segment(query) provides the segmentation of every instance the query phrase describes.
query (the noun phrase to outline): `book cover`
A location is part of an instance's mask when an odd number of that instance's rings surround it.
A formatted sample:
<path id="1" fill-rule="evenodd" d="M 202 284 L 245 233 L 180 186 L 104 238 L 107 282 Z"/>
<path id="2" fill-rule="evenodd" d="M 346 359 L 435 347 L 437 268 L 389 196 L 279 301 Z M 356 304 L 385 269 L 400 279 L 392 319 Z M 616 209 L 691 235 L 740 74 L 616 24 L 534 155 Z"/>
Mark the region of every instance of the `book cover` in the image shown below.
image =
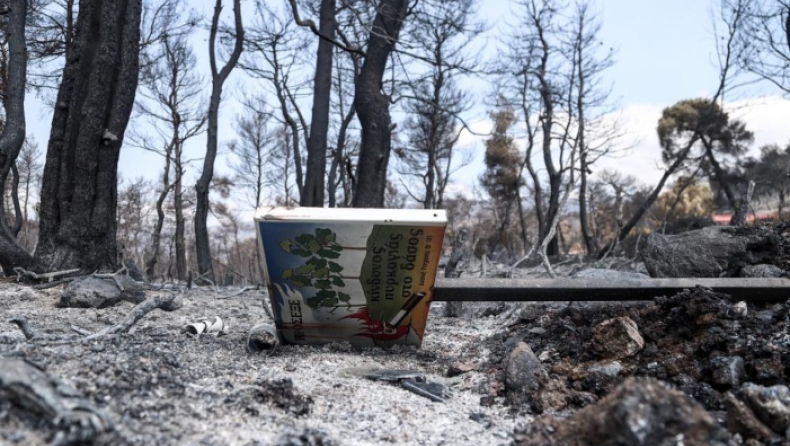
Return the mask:
<path id="1" fill-rule="evenodd" d="M 357 209 L 317 208 L 261 208 L 256 215 L 256 227 L 260 249 L 260 256 L 278 331 L 283 342 L 297 344 L 315 344 L 346 341 L 359 346 L 384 346 L 397 344 L 420 345 L 423 337 L 446 226 L 446 213 L 440 210 Z"/>

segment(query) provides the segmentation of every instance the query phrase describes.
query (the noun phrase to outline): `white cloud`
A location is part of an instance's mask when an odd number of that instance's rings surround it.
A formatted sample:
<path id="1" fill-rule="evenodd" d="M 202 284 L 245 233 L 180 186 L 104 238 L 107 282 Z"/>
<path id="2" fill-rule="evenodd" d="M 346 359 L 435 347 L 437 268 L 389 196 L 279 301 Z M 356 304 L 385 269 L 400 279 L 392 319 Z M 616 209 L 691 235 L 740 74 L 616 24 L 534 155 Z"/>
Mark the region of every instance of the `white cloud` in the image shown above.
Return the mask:
<path id="1" fill-rule="evenodd" d="M 670 104 L 634 104 L 612 113 L 620 118 L 625 136 L 622 140 L 622 151 L 616 156 L 599 160 L 593 168 L 594 174 L 605 169 L 612 169 L 635 177 L 644 184 L 651 185 L 656 184 L 663 174 L 664 166 L 656 134 L 656 125 L 663 109 Z M 725 109 L 730 112 L 732 118 L 743 120 L 756 137 L 748 154 L 757 155 L 761 146 L 774 143 L 784 145 L 790 142 L 790 100 L 776 96 L 765 97 L 746 99 L 725 104 Z M 458 171 L 453 179 L 457 184 L 454 189 L 458 191 L 471 191 L 483 169 L 483 141 L 486 137 L 465 132 L 462 136 L 463 147 L 474 147 L 475 159 L 472 164 Z M 491 123 L 483 120 L 471 124 L 475 132 L 484 134 L 490 131 Z"/>

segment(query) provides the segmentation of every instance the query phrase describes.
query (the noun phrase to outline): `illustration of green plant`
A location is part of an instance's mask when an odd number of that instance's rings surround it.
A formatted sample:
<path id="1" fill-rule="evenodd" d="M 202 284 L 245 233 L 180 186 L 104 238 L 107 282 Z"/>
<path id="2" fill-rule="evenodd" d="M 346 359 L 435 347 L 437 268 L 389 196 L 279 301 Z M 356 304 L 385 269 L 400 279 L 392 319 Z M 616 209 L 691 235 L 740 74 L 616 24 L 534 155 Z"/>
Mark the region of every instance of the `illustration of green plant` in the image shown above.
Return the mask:
<path id="1" fill-rule="evenodd" d="M 285 252 L 305 258 L 305 262 L 297 267 L 284 270 L 281 274 L 281 279 L 290 281 L 294 286 L 299 287 L 311 286 L 319 290 L 316 295 L 308 299 L 307 303 L 311 308 L 326 307 L 335 307 L 340 301 L 349 304 L 350 296 L 343 292 L 333 289 L 333 287 L 345 287 L 342 274 L 343 266 L 331 260 L 341 257 L 339 253 L 344 249 L 336 241 L 337 235 L 329 229 L 323 228 L 315 228 L 315 234 L 302 234 L 296 237 L 295 240 L 287 239 L 282 240 L 279 245 Z"/>

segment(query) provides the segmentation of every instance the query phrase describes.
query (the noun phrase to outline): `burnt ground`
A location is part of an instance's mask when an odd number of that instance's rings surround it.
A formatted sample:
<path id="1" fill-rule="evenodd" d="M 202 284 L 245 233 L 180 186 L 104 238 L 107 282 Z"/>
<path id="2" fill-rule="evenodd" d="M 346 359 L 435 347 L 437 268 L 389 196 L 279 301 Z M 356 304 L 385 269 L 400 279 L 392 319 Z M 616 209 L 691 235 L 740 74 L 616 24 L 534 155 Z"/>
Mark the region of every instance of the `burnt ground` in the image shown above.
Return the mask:
<path id="1" fill-rule="evenodd" d="M 283 445 L 374 444 L 554 444 L 531 436 L 524 426 L 541 425 L 543 418 L 563 419 L 600 402 L 628 377 L 653 377 L 693 398 L 726 430 L 727 444 L 782 444 L 783 433 L 765 434 L 761 443 L 727 421 L 727 395 L 750 383 L 766 386 L 785 384 L 790 376 L 790 304 L 744 304 L 731 301 L 728 296 L 697 289 L 648 303 L 566 304 L 478 304 L 468 307 L 464 319 L 441 318 L 441 304 L 434 304 L 422 348 L 356 349 L 346 344 L 311 347 L 283 346 L 273 356 L 251 355 L 244 348 L 248 328 L 268 320 L 260 304 L 264 294 L 252 291 L 227 299 L 217 299 L 231 291 L 194 290 L 184 294 L 184 307 L 170 314 L 156 310 L 142 319 L 131 333 L 90 342 L 60 341 L 73 337 L 70 324 L 94 331 L 119 321 L 133 306 L 127 302 L 105 310 L 55 308 L 60 290 L 37 291 L 9 282 L 0 286 L 0 356 L 20 356 L 65 380 L 110 414 L 117 430 L 99 437 L 96 444 L 279 444 Z M 348 377 L 346 367 L 379 367 L 418 370 L 453 389 L 449 401 L 437 404 L 389 383 Z M 0 444 L 47 444 L 56 430 L 41 418 L 0 398 Z M 513 351 L 525 342 L 534 353 L 537 382 L 531 387 L 519 387 L 507 368 Z M 226 336 L 191 337 L 180 332 L 184 325 L 200 317 L 221 316 L 230 328 Z M 633 322 L 643 342 L 639 346 L 627 345 L 627 339 L 603 334 L 596 327 L 606 320 L 628 317 Z M 35 329 L 50 336 L 48 341 L 28 341 L 5 319 L 24 314 Z"/>
<path id="2" fill-rule="evenodd" d="M 8 282 L 0 283 L 0 356 L 20 356 L 69 383 L 110 414 L 116 426 L 115 433 L 99 436 L 97 444 L 313 445 L 416 444 L 509 444 L 516 421 L 507 405 L 481 406 L 477 389 L 488 371 L 471 372 L 451 380 L 445 377 L 447 367 L 462 351 L 482 359 L 492 355 L 480 341 L 494 334 L 499 324 L 496 318 L 449 320 L 439 317 L 441 307 L 434 308 L 422 349 L 406 348 L 357 350 L 346 344 L 311 347 L 281 346 L 273 356 L 251 355 L 245 349 L 247 331 L 255 324 L 269 321 L 261 305 L 262 293 L 252 291 L 229 299 L 216 299 L 233 291 L 194 290 L 184 294 L 184 307 L 174 312 L 151 311 L 130 333 L 88 343 L 69 341 L 27 341 L 7 319 L 24 314 L 34 329 L 51 337 L 73 338 L 71 324 L 94 332 L 120 320 L 134 307 L 128 301 L 107 309 L 56 308 L 60 289 L 39 291 Z M 418 370 L 450 386 L 454 394 L 446 403 L 435 403 L 392 384 L 345 376 L 343 368 L 372 366 Z M 45 420 L 0 398 L 0 444 L 38 445 L 50 442 L 56 431 Z M 180 332 L 183 326 L 200 317 L 221 316 L 230 329 L 228 335 L 192 337 Z"/>

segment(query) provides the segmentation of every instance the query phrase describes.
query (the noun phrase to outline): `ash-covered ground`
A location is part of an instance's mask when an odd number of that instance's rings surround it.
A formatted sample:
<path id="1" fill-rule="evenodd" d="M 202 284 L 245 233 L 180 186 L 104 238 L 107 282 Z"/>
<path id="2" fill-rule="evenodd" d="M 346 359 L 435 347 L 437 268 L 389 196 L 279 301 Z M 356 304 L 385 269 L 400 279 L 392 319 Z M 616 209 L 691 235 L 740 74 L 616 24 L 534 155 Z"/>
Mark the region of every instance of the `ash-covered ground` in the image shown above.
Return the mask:
<path id="1" fill-rule="evenodd" d="M 255 324 L 269 321 L 262 307 L 263 292 L 251 291 L 223 300 L 233 290 L 194 289 L 183 294 L 184 306 L 175 312 L 152 311 L 128 333 L 87 342 L 71 331 L 72 325 L 94 332 L 122 319 L 134 306 L 127 302 L 105 309 L 56 308 L 61 289 L 38 291 L 8 281 L 0 286 L 0 356 L 23 358 L 68 383 L 112 418 L 114 429 L 95 437 L 95 444 L 362 445 L 366 444 L 617 445 L 688 445 L 786 444 L 790 418 L 790 389 L 785 385 L 790 374 L 790 305 L 734 302 L 727 296 L 699 288 L 645 303 L 569 304 L 468 304 L 461 319 L 442 318 L 442 304 L 434 304 L 422 348 L 356 349 L 346 344 L 311 347 L 283 346 L 271 357 L 245 351 L 246 332 Z M 0 444 L 41 445 L 55 439 L 59 428 L 43 416 L 8 399 L 9 392 L 0 392 Z M 433 402 L 391 383 L 349 377 L 344 368 L 375 367 L 416 370 L 453 390 L 447 402 Z M 202 317 L 221 317 L 229 327 L 228 335 L 193 337 L 180 332 L 185 325 Z M 25 315 L 41 340 L 28 340 L 6 319 Z M 161 292 L 146 292 L 149 299 Z"/>

